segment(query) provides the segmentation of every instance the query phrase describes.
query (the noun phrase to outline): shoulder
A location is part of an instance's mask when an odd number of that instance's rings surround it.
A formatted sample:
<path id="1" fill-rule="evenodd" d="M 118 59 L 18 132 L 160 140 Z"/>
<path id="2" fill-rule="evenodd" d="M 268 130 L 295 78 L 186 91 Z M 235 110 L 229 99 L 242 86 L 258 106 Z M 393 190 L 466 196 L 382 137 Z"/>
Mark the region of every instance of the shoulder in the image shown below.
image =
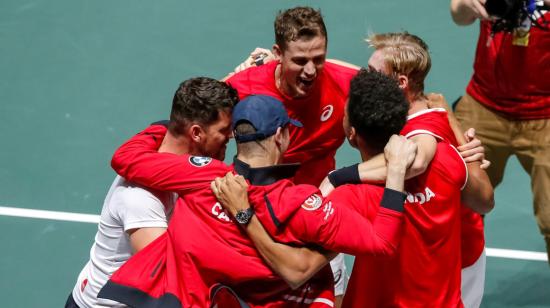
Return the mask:
<path id="1" fill-rule="evenodd" d="M 297 185 L 289 185 L 283 189 L 284 194 L 282 198 L 287 200 L 285 201 L 297 204 L 301 204 L 305 202 L 313 196 L 322 196 L 322 195 L 317 187 L 312 185 L 306 184 L 301 184 Z"/>
<path id="2" fill-rule="evenodd" d="M 327 79 L 335 83 L 346 95 L 349 91 L 350 84 L 351 80 L 357 73 L 360 68 L 357 66 L 338 60 L 331 59 L 326 61 L 324 66 L 323 73 Z"/>
<path id="3" fill-rule="evenodd" d="M 279 93 L 275 86 L 275 80 L 274 76 L 277 65 L 277 61 L 273 61 L 263 65 L 259 66 L 253 66 L 245 70 L 235 74 L 227 79 L 226 82 L 231 86 L 236 89 L 241 100 L 250 95 L 257 94 L 264 94 L 278 97 Z"/>
<path id="4" fill-rule="evenodd" d="M 330 59 L 325 62 L 324 71 L 331 77 L 337 81 L 344 81 L 349 82 L 357 73 L 361 68 L 361 67 L 345 62 L 338 60 Z"/>
<path id="5" fill-rule="evenodd" d="M 435 108 L 423 110 L 408 116 L 407 121 L 401 132 L 402 135 L 409 138 L 419 135 L 429 135 L 434 137 L 438 140 L 445 140 L 445 136 L 452 132 L 448 122 L 447 113 L 444 108 Z"/>
<path id="6" fill-rule="evenodd" d="M 326 65 L 327 65 L 332 69 L 346 73 L 355 74 L 361 69 L 361 67 L 351 63 L 336 59 L 327 59 L 326 61 Z"/>
<path id="7" fill-rule="evenodd" d="M 169 202 L 168 193 L 152 191 L 130 182 L 126 181 L 122 185 L 118 186 L 114 192 L 109 203 L 110 212 L 116 216 L 123 220 L 129 217 L 133 217 L 141 215 L 149 216 L 149 214 L 154 213 L 158 215 L 164 216 L 165 208 L 170 206 Z"/>
<path id="8" fill-rule="evenodd" d="M 227 83 L 236 88 L 248 83 L 262 82 L 268 79 L 274 79 L 274 72 L 277 65 L 277 61 L 273 61 L 264 65 L 258 66 L 252 66 L 244 70 L 233 75 L 226 80 Z"/>
<path id="9" fill-rule="evenodd" d="M 440 175 L 449 181 L 451 181 L 458 185 L 463 189 L 467 181 L 468 173 L 466 164 L 462 157 L 454 146 L 446 142 L 439 142 L 437 146 L 436 154 L 432 162 L 432 166 L 440 170 Z"/>

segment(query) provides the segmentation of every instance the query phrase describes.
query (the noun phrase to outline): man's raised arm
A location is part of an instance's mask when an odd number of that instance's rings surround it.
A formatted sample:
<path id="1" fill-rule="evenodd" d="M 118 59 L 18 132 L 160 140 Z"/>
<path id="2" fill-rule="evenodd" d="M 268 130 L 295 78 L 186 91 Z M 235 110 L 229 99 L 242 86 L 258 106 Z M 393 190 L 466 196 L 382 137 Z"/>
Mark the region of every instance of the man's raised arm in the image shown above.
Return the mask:
<path id="1" fill-rule="evenodd" d="M 170 153 L 159 153 L 158 150 L 168 129 L 163 125 L 152 125 L 139 133 L 123 144 L 114 154 L 111 163 L 112 168 L 120 175 L 126 179 L 144 186 L 159 190 L 181 193 L 191 190 L 207 187 L 215 177 L 222 176 L 230 170 L 223 162 L 210 158 L 187 155 L 178 155 Z"/>

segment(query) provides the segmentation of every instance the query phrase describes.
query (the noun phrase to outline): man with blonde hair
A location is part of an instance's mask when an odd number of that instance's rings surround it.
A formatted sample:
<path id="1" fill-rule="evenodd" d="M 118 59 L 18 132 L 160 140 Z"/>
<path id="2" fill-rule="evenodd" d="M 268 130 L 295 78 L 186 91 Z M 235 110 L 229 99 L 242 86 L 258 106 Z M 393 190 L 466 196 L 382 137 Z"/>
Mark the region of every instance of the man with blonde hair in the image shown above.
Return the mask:
<path id="1" fill-rule="evenodd" d="M 406 221 L 407 228 L 396 260 L 390 262 L 374 258 L 360 257 L 356 259 L 348 295 L 343 306 L 363 305 L 356 302 L 365 289 L 369 290 L 368 302 L 363 302 L 364 306 L 374 306 L 391 303 L 401 307 L 419 304 L 438 306 L 457 306 L 461 304 L 460 291 L 460 268 L 475 263 L 479 258 L 484 266 L 483 246 L 484 248 L 482 220 L 480 216 L 464 206 L 457 208 L 448 205 L 438 208 L 429 205 L 427 201 L 422 207 L 416 207 L 407 214 Z M 466 142 L 451 113 L 448 113 L 454 128 L 450 128 L 447 111 L 442 108 L 428 108 L 432 103 L 424 93 L 424 81 L 432 65 L 427 44 L 417 36 L 404 32 L 371 35 L 367 40 L 375 50 L 369 61 L 369 68 L 373 69 L 394 77 L 405 94 L 410 104 L 408 122 L 401 133 L 415 142 L 418 146 L 418 153 L 409 175 L 423 177 L 433 158 L 437 156 L 437 144 L 443 142 L 458 145 Z M 463 202 L 480 213 L 487 213 L 493 206 L 493 191 L 486 174 L 480 167 L 480 163 L 476 161 L 468 164 L 469 177 L 461 196 Z M 372 171 L 376 166 L 372 162 L 359 165 L 361 180 L 379 180 Z M 389 269 L 398 282 L 388 280 L 380 271 L 385 268 Z M 428 196 L 434 191 L 423 195 L 409 194 L 410 200 L 423 199 L 429 200 Z M 462 252 L 462 261 L 456 252 L 461 246 L 465 247 Z M 458 148 L 462 151 L 470 150 L 470 145 Z M 480 159 L 480 154 L 470 159 Z M 482 280 L 485 268 L 481 268 Z M 328 177 L 340 177 L 336 174 Z M 380 275 L 380 279 L 371 279 Z"/>

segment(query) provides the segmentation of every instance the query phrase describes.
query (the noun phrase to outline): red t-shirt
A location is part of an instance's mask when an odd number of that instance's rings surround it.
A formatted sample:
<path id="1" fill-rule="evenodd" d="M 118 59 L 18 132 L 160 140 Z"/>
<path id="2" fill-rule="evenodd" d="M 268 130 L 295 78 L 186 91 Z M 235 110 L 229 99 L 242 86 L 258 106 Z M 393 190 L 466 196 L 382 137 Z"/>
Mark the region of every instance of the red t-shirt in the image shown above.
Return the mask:
<path id="1" fill-rule="evenodd" d="M 460 193 L 467 177 L 466 166 L 457 151 L 446 142 L 438 142 L 436 154 L 426 172 L 406 182 L 407 197 L 405 215 L 405 227 L 397 255 L 393 258 L 369 256 L 360 256 L 356 258 L 349 285 L 344 298 L 343 307 L 461 307 L 460 290 L 460 241 Z M 341 194 L 341 203 L 345 201 L 351 194 Z M 376 212 L 374 208 L 367 214 L 372 215 Z"/>
<path id="2" fill-rule="evenodd" d="M 450 143 L 455 147 L 459 145 L 449 124 L 447 113 L 444 109 L 437 108 L 421 111 L 409 116 L 407 124 L 403 129 L 401 133 L 408 138 L 420 134 L 429 134 L 437 138 L 436 139 L 445 141 Z M 462 268 L 470 266 L 479 258 L 483 251 L 485 245 L 484 234 L 484 226 L 482 216 L 470 209 L 467 205 L 463 205 L 461 209 L 461 260 Z"/>
<path id="3" fill-rule="evenodd" d="M 301 167 L 296 174 L 294 182 L 298 184 L 306 183 L 318 186 L 326 175 L 335 168 L 335 153 L 345 139 L 345 135 L 342 125 L 345 105 L 349 92 L 350 82 L 357 72 L 355 69 L 328 62 L 325 63 L 324 68 L 318 77 L 317 90 L 306 98 L 294 99 L 285 95 L 278 90 L 275 83 L 275 70 L 277 66 L 277 60 L 258 67 L 252 67 L 229 78 L 227 82 L 238 91 L 241 99 L 254 94 L 270 95 L 282 101 L 285 106 L 290 117 L 299 120 L 303 125 L 302 129 L 290 126 L 290 145 L 284 156 L 284 163 L 302 163 Z"/>
<path id="4" fill-rule="evenodd" d="M 550 33 L 533 26 L 529 29 L 527 44 L 520 44 L 514 34 L 501 32 L 496 34 L 491 38 L 491 23 L 483 20 L 480 24 L 480 33 L 478 41 L 474 66 L 474 73 L 466 90 L 468 94 L 485 106 L 511 119 L 524 120 L 550 118 L 550 58 L 549 54 L 550 48 Z M 545 13 L 546 20 L 550 18 L 550 13 Z"/>
<path id="5" fill-rule="evenodd" d="M 135 294 L 137 290 L 153 298 L 174 296 L 185 306 L 204 306 L 208 304 L 210 290 L 217 282 L 231 287 L 246 302 L 255 307 L 273 307 L 316 306 L 329 305 L 333 296 L 333 283 L 331 270 L 327 267 L 300 289 L 291 291 L 283 280 L 270 271 L 259 256 L 253 244 L 218 203 L 208 185 L 217 176 L 222 176 L 231 168 L 218 161 L 192 156 L 155 153 L 166 130 L 163 126 L 152 126 L 131 139 L 115 153 L 112 164 L 125 178 L 156 189 L 177 191 L 181 198 L 172 215 L 166 236 L 151 245 L 156 247 L 153 253 L 149 247 L 138 253 L 112 277 L 107 289 L 112 299 L 127 303 L 137 301 Z M 308 185 L 295 185 L 289 180 L 275 181 L 264 174 L 255 177 L 248 168 L 244 173 L 253 181 L 267 182 L 260 186 L 252 185 L 249 190 L 249 199 L 257 216 L 274 239 L 280 242 L 301 246 L 314 244 L 351 253 L 369 253 L 377 255 L 391 255 L 395 252 L 402 224 L 402 214 L 382 207 L 373 222 L 355 212 L 349 205 L 322 199 L 316 187 Z M 384 188 L 360 184 L 379 198 L 373 198 L 374 206 L 380 202 Z M 243 165 L 239 162 L 235 167 L 238 172 Z M 350 237 L 360 229 L 361 236 Z M 281 172 L 280 166 L 271 168 Z"/>

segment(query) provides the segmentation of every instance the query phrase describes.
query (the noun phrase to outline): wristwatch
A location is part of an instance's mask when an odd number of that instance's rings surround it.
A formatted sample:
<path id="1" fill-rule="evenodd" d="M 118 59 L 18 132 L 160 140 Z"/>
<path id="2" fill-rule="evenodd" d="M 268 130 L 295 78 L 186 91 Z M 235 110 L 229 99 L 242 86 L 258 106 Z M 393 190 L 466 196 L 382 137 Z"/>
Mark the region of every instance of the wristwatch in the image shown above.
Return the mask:
<path id="1" fill-rule="evenodd" d="M 249 207 L 249 208 L 242 210 L 237 211 L 237 212 L 234 217 L 235 217 L 236 221 L 241 225 L 246 226 L 249 222 L 251 218 L 254 214 L 254 211 L 252 207 Z"/>

